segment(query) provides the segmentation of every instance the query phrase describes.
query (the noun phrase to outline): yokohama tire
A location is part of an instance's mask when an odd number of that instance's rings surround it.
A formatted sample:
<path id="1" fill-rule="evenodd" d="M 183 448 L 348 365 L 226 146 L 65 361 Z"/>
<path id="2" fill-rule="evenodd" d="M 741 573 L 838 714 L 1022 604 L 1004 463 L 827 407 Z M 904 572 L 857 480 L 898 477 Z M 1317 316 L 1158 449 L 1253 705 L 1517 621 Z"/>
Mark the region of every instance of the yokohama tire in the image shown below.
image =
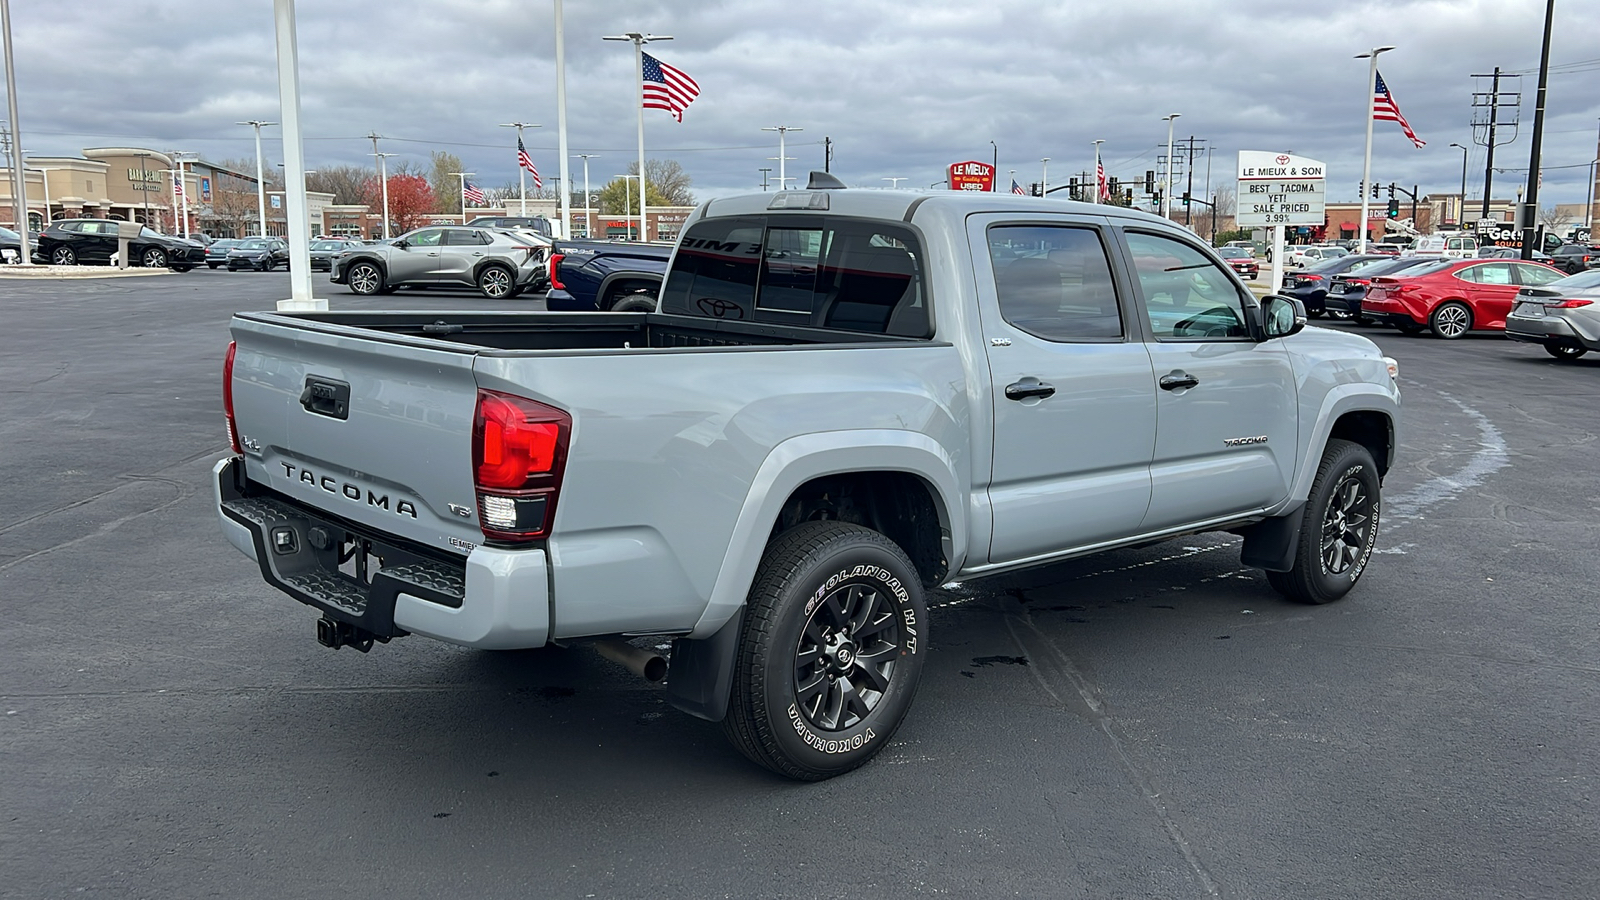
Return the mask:
<path id="1" fill-rule="evenodd" d="M 1306 505 L 1293 568 L 1288 572 L 1267 572 L 1269 583 L 1283 596 L 1301 603 L 1321 604 L 1340 599 L 1354 587 L 1366 568 L 1375 545 L 1380 520 L 1381 488 L 1374 459 L 1365 447 L 1347 440 L 1330 440 L 1322 458 Z"/>
<path id="2" fill-rule="evenodd" d="M 920 579 L 905 553 L 887 537 L 863 527 L 834 521 L 807 522 L 778 536 L 768 545 L 748 598 L 728 714 L 723 723 L 728 738 L 750 759 L 775 772 L 799 780 L 816 781 L 842 774 L 863 765 L 887 745 L 912 703 L 928 646 L 927 615 Z"/>
<path id="3" fill-rule="evenodd" d="M 359 295 L 372 295 L 382 292 L 384 287 L 384 279 L 382 273 L 375 264 L 368 262 L 359 262 L 350 267 L 346 275 L 346 283 L 351 291 Z"/>

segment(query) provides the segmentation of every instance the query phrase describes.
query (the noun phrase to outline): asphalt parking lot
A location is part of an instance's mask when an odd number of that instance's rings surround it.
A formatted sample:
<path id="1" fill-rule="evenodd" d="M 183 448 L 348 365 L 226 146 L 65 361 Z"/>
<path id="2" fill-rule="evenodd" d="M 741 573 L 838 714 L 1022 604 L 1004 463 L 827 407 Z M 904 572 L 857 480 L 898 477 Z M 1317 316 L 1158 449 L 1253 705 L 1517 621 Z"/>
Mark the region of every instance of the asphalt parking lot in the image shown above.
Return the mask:
<path id="1" fill-rule="evenodd" d="M 179 276 L 61 281 L 0 280 L 0 460 L 0 710 L 0 897 L 901 897 L 1600 897 L 1600 590 L 1596 438 L 1600 431 L 1600 358 L 1564 363 L 1495 335 L 1448 342 L 1359 327 L 1399 361 L 1407 411 L 1398 466 L 1387 479 L 1380 550 L 1355 594 L 1326 608 L 1288 605 L 1239 562 L 1234 538 L 1204 534 L 933 595 L 933 646 L 919 700 L 891 748 L 861 771 L 818 785 L 788 783 L 745 762 L 713 725 L 680 714 L 618 668 L 580 649 L 488 654 L 407 638 L 363 654 L 316 645 L 313 612 L 269 588 L 217 532 L 209 489 L 210 465 L 226 451 L 218 384 L 231 311 L 268 308 L 288 291 L 287 275 L 199 270 Z M 540 308 L 536 299 L 489 304 L 471 293 L 359 298 L 315 279 L 335 308 Z"/>

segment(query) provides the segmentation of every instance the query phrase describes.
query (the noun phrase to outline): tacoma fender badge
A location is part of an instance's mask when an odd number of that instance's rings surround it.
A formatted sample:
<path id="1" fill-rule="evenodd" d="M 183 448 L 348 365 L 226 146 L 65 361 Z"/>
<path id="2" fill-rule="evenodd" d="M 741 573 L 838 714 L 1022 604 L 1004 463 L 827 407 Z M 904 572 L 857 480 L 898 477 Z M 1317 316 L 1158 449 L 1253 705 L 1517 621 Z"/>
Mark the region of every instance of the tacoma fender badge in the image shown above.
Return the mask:
<path id="1" fill-rule="evenodd" d="M 1262 444 L 1268 443 L 1268 436 L 1264 435 L 1257 436 L 1229 438 L 1224 439 L 1224 446 L 1233 447 Z"/>

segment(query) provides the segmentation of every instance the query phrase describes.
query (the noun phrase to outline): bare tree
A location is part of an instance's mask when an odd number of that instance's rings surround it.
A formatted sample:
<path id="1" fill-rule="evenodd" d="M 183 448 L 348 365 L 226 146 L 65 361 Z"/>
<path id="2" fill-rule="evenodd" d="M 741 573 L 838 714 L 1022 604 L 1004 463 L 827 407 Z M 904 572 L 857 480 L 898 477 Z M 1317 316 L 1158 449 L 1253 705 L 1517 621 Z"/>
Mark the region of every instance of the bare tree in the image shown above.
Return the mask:
<path id="1" fill-rule="evenodd" d="M 1538 216 L 1539 223 L 1544 226 L 1546 232 L 1557 233 L 1574 222 L 1574 217 L 1568 212 L 1555 205 L 1550 205 L 1540 209 Z"/>
<path id="2" fill-rule="evenodd" d="M 307 190 L 334 194 L 334 204 L 353 204 L 362 203 L 369 190 L 370 184 L 376 180 L 375 174 L 369 168 L 349 165 L 319 167 L 307 177 Z"/>
<path id="3" fill-rule="evenodd" d="M 226 232 L 225 236 L 239 236 L 246 225 L 256 224 L 258 216 L 258 196 L 253 192 L 249 192 L 218 189 L 213 192 L 213 198 L 210 207 L 210 215 L 202 217 L 219 224 L 221 230 Z"/>
<path id="4" fill-rule="evenodd" d="M 1236 192 L 1231 189 L 1223 189 L 1217 191 L 1214 196 L 1214 200 L 1218 217 L 1231 217 L 1236 212 Z"/>
<path id="5" fill-rule="evenodd" d="M 646 177 L 650 195 L 649 200 L 650 205 L 692 206 L 695 202 L 691 189 L 692 179 L 675 160 L 648 159 L 646 163 Z M 628 165 L 628 174 L 638 175 L 638 163 L 634 162 Z M 619 210 L 622 204 L 617 203 Z"/>

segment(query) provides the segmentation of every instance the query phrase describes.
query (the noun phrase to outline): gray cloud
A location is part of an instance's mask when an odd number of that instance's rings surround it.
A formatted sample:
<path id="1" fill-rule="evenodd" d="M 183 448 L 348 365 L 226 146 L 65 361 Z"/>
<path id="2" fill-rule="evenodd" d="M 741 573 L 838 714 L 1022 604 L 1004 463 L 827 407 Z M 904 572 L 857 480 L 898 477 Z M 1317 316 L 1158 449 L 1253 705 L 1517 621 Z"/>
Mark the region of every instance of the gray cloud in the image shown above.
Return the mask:
<path id="1" fill-rule="evenodd" d="M 1019 181 L 1037 181 L 1041 157 L 1049 156 L 1052 183 L 1092 164 L 1091 140 L 1102 138 L 1109 173 L 1139 178 L 1165 148 L 1164 114 L 1182 112 L 1177 131 L 1209 141 L 1212 185 L 1230 183 L 1237 149 L 1288 149 L 1329 162 L 1331 199 L 1353 199 L 1361 165 L 1365 63 L 1350 57 L 1373 44 L 1396 44 L 1381 68 L 1426 148 L 1414 150 L 1393 123 L 1376 123 L 1373 178 L 1448 192 L 1459 186 L 1461 155 L 1449 143 L 1470 144 L 1470 74 L 1499 66 L 1524 72 L 1537 66 L 1543 5 L 1535 0 L 1392 0 L 1313 5 L 1122 0 L 943 2 L 903 0 L 799 5 L 757 0 L 688 3 L 568 1 L 565 7 L 570 151 L 600 153 L 590 169 L 599 182 L 633 160 L 635 122 L 631 47 L 599 38 L 628 29 L 675 35 L 652 52 L 698 79 L 703 93 L 679 125 L 662 112 L 646 112 L 649 155 L 679 159 L 703 195 L 750 189 L 778 148 L 764 124 L 804 127 L 788 144 L 795 172 L 821 167 L 823 137 L 835 140 L 835 171 L 851 183 L 879 187 L 891 175 L 919 188 L 937 180 L 950 161 L 989 158 L 998 143 L 1002 178 L 1014 167 Z M 543 123 L 527 140 L 543 174 L 557 173 L 551 4 L 540 0 L 301 0 L 299 14 L 302 103 L 309 165 L 368 164 L 372 129 L 393 138 L 384 148 L 424 160 L 430 149 L 450 149 L 489 185 L 516 178 L 509 132 L 495 123 L 517 119 Z M 171 0 L 161 3 L 12 4 L 24 144 L 39 154 L 71 154 L 86 146 L 132 143 L 233 158 L 253 154 L 249 130 L 231 123 L 252 117 L 279 120 L 271 4 L 268 0 Z M 1595 70 L 1553 76 L 1546 124 L 1544 200 L 1582 202 L 1600 109 Z M 1552 60 L 1568 64 L 1600 56 L 1600 22 L 1584 4 L 1559 4 Z M 1497 153 L 1503 197 L 1527 167 L 1535 77 L 1524 80 L 1524 133 Z M 1481 190 L 1483 150 L 1469 153 L 1469 196 Z"/>

